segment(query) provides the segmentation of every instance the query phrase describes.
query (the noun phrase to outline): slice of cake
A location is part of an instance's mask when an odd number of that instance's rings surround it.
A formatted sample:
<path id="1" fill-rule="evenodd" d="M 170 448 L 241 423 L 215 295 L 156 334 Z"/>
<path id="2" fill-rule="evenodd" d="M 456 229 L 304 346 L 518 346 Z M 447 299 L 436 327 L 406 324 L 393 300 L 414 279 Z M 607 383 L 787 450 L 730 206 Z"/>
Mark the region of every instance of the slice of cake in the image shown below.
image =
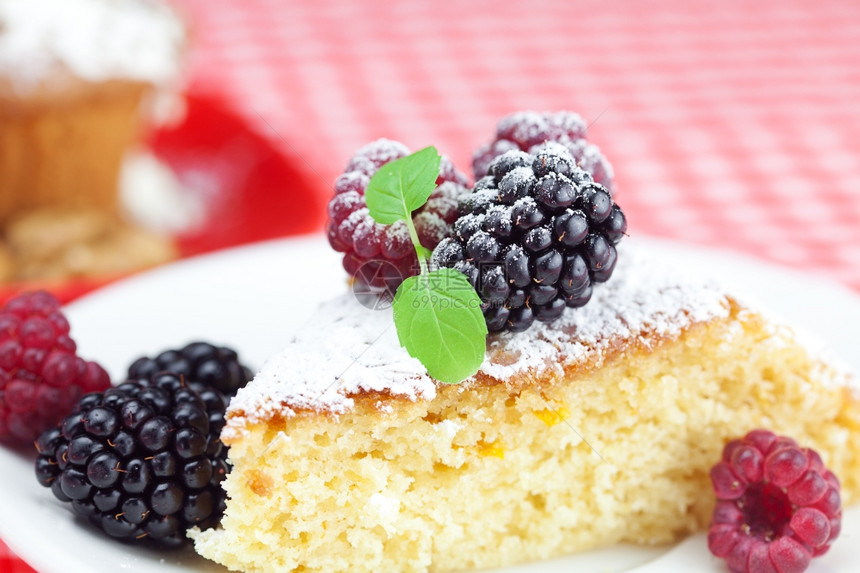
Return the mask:
<path id="1" fill-rule="evenodd" d="M 550 324 L 539 323 L 524 333 L 490 336 L 485 363 L 476 376 L 456 386 L 437 383 L 398 344 L 390 311 L 367 309 L 349 295 L 326 304 L 287 348 L 270 360 L 232 402 L 223 436 L 234 467 L 224 484 L 230 500 L 220 529 L 192 532 L 198 553 L 239 571 L 451 571 L 503 566 L 624 542 L 658 545 L 707 527 L 714 504 L 708 473 L 727 441 L 760 426 L 789 435 L 820 452 L 829 468 L 842 480 L 843 498 L 849 502 L 860 496 L 860 407 L 848 374 L 801 346 L 790 329 L 774 324 L 708 281 L 681 276 L 628 248 L 609 283 L 595 286 L 593 301 Z"/>

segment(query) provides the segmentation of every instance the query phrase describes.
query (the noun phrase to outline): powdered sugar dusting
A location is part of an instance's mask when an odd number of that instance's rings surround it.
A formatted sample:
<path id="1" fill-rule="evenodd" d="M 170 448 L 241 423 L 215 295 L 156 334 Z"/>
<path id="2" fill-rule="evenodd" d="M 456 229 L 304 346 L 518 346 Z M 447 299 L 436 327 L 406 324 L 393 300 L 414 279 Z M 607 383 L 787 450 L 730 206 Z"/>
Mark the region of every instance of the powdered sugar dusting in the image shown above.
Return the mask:
<path id="1" fill-rule="evenodd" d="M 362 171 L 348 171 L 343 173 L 335 180 L 334 189 L 336 195 L 352 191 L 357 193 L 362 196 L 371 178 Z"/>
<path id="2" fill-rule="evenodd" d="M 389 162 L 409 155 L 410 151 L 403 143 L 396 141 L 383 138 L 367 144 L 357 150 L 345 168 L 345 172 L 360 172 L 369 177 L 373 176 L 378 169 L 383 165 Z"/>
<path id="3" fill-rule="evenodd" d="M 424 210 L 413 216 L 413 221 L 417 232 L 422 244 L 436 245 L 449 235 L 449 224 L 437 214 L 433 212 Z"/>
<path id="4" fill-rule="evenodd" d="M 572 155 L 577 165 L 590 174 L 596 182 L 606 187 L 610 194 L 614 193 L 613 169 L 596 145 L 589 143 L 586 139 L 587 126 L 582 117 L 575 113 L 566 111 L 551 113 L 540 113 L 532 111 L 515 112 L 497 123 L 496 140 L 478 149 L 473 156 L 473 168 L 476 179 L 486 176 L 493 159 L 510 150 L 519 149 L 534 154 L 546 143 L 561 145 Z"/>
<path id="5" fill-rule="evenodd" d="M 390 309 L 370 310 L 359 304 L 350 293 L 326 304 L 285 350 L 271 358 L 256 377 L 231 403 L 225 439 L 236 436 L 246 423 L 264 420 L 274 415 L 293 416 L 298 409 L 342 414 L 353 406 L 353 397 L 363 392 L 376 391 L 412 400 L 431 399 L 436 395 L 436 385 L 419 362 L 408 355 L 398 342 Z M 523 334 L 503 333 L 489 338 L 487 356 L 480 370 L 483 375 L 502 381 L 524 374 L 532 376 L 587 362 L 600 366 L 609 345 L 620 337 L 639 340 L 647 345 L 663 337 L 677 336 L 690 325 L 729 315 L 728 301 L 722 288 L 708 280 L 683 275 L 667 267 L 666 263 L 641 256 L 632 244 L 627 246 L 610 282 L 595 286 L 593 300 L 583 308 L 567 310 L 562 318 L 550 324 L 537 323 Z"/>
<path id="6" fill-rule="evenodd" d="M 531 179 L 534 178 L 534 172 L 530 166 L 524 166 L 522 167 L 518 167 L 508 172 L 504 178 L 508 180 L 507 184 L 516 186 L 520 186 L 526 183 Z M 523 152 L 509 152 L 501 157 L 505 157 L 511 154 L 523 154 Z"/>
<path id="7" fill-rule="evenodd" d="M 400 220 L 388 226 L 385 230 L 383 241 L 383 252 L 390 251 L 397 251 L 408 250 L 411 246 L 411 241 L 408 228 L 405 221 Z"/>
<path id="8" fill-rule="evenodd" d="M 563 137 L 568 138 L 578 138 L 585 137 L 587 125 L 580 115 L 574 112 L 563 111 L 547 114 L 530 111 L 523 111 L 514 113 L 499 121 L 497 129 L 497 137 L 516 141 L 537 142 Z"/>
<path id="9" fill-rule="evenodd" d="M 247 421 L 264 420 L 274 415 L 291 416 L 298 410 L 314 410 L 339 414 L 347 411 L 354 405 L 351 396 L 361 393 L 376 391 L 411 399 L 432 399 L 436 393 L 436 385 L 419 361 L 409 356 L 398 342 L 390 308 L 377 310 L 362 306 L 351 293 L 328 302 L 283 351 L 268 360 L 251 384 L 242 389 L 231 402 L 225 438 Z"/>
<path id="10" fill-rule="evenodd" d="M 0 4 L 0 74 L 10 77 L 14 90 L 25 93 L 62 68 L 83 79 L 90 81 L 101 81 L 117 77 L 160 84 L 173 79 L 178 72 L 179 56 L 184 40 L 183 26 L 166 4 L 152 0 L 3 0 Z"/>
<path id="11" fill-rule="evenodd" d="M 535 155 L 539 153 L 550 156 L 554 156 L 566 161 L 573 162 L 574 160 L 573 156 L 566 146 L 556 141 L 547 141 L 532 147 L 529 151 L 530 154 Z"/>
<path id="12" fill-rule="evenodd" d="M 488 344 L 488 357 L 481 369 L 488 376 L 503 381 L 526 371 L 538 375 L 548 369 L 558 370 L 587 362 L 600 367 L 606 350 L 617 339 L 637 339 L 647 345 L 661 338 L 673 338 L 694 324 L 728 316 L 729 309 L 724 290 L 715 282 L 702 278 L 682 274 L 676 269 L 667 269 L 665 264 L 639 256 L 635 250 L 627 248 L 620 258 L 611 281 L 595 286 L 592 300 L 582 308 L 566 311 L 561 318 L 550 324 L 536 323 L 523 336 L 507 332 L 496 335 Z"/>

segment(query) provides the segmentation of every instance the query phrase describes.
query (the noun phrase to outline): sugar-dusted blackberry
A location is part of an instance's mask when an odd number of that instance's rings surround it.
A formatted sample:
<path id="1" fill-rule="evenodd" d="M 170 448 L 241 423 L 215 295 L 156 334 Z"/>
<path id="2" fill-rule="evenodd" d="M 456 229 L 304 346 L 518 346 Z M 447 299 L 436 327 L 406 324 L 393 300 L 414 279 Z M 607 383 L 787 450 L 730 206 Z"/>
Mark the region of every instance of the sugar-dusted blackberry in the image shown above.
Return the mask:
<path id="1" fill-rule="evenodd" d="M 365 201 L 364 194 L 371 177 L 384 164 L 410 154 L 409 149 L 403 143 L 381 139 L 360 148 L 349 162 L 343 174 L 336 180 L 334 188 L 335 194 L 328 207 L 327 235 L 331 246 L 337 251 L 344 253 L 343 266 L 349 274 L 364 283 L 376 288 L 395 289 L 405 278 L 418 273 L 418 264 L 406 224 L 401 221 L 390 225 L 382 225 L 375 222 L 369 214 Z M 424 206 L 413 212 L 412 216 L 418 237 L 423 246 L 432 250 L 439 242 L 450 234 L 451 226 L 458 216 L 458 197 L 467 192 L 468 179 L 455 168 L 448 158 L 443 156 L 435 189 Z"/>
<path id="2" fill-rule="evenodd" d="M 488 167 L 489 174 L 478 181 L 473 192 L 460 199 L 461 215 L 454 224 L 452 236 L 442 241 L 433 252 L 432 263 L 439 267 L 454 268 L 464 273 L 478 292 L 489 331 L 523 331 L 537 321 L 550 322 L 560 317 L 567 307 L 581 307 L 591 299 L 593 284 L 609 280 L 617 261 L 616 246 L 626 231 L 626 220 L 622 211 L 605 188 L 579 167 L 564 145 L 548 143 L 536 148 L 534 155 L 515 149 L 498 157 Z"/>
<path id="3" fill-rule="evenodd" d="M 153 358 L 141 357 L 134 361 L 128 370 L 128 379 L 147 379 L 159 371 L 168 370 L 185 376 L 188 381 L 197 382 L 215 389 L 227 397 L 231 397 L 251 380 L 253 373 L 240 362 L 237 351 L 225 346 L 217 346 L 208 342 L 196 341 L 178 349 L 167 349 Z"/>
<path id="4" fill-rule="evenodd" d="M 510 151 L 519 150 L 534 153 L 540 145 L 546 142 L 555 142 L 565 146 L 573 158 L 576 165 L 591 176 L 595 182 L 601 184 L 611 195 L 615 190 L 613 169 L 598 147 L 588 142 L 586 138 L 587 125 L 578 114 L 566 111 L 551 113 L 541 113 L 530 111 L 512 113 L 499 121 L 494 140 L 478 149 L 473 155 L 473 174 L 477 181 L 488 174 L 499 175 L 490 171 L 490 166 L 496 158 Z"/>
<path id="5" fill-rule="evenodd" d="M 50 488 L 60 501 L 70 502 L 74 512 L 111 536 L 134 542 L 152 542 L 164 548 L 184 544 L 186 530 L 193 526 L 207 528 L 218 524 L 225 505 L 225 494 L 220 484 L 228 472 L 227 453 L 209 420 L 216 413 L 223 417 L 226 399 L 210 386 L 205 390 L 221 398 L 207 401 L 179 374 L 163 371 L 146 378 L 131 380 L 103 392 L 86 395 L 60 425 L 44 432 L 36 442 L 38 454 L 34 470 L 39 483 Z"/>

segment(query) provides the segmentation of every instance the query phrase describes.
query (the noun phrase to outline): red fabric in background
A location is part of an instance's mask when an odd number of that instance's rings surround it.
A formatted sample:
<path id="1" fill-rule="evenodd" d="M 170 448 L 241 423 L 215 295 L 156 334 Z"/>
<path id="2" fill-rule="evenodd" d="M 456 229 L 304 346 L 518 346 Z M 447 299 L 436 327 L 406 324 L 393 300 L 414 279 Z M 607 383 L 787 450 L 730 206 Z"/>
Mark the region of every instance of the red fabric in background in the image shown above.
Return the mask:
<path id="1" fill-rule="evenodd" d="M 808 270 L 860 288 L 860 3 L 849 1 L 742 1 L 694 2 L 663 0 L 650 2 L 545 0 L 539 3 L 481 1 L 313 2 L 181 0 L 196 24 L 195 88 L 226 94 L 253 124 L 287 154 L 319 173 L 321 191 L 334 179 L 355 148 L 380 136 L 399 139 L 414 148 L 432 143 L 467 170 L 472 149 L 489 139 L 499 116 L 520 109 L 573 109 L 593 123 L 588 133 L 614 164 L 620 189 L 618 199 L 630 217 L 631 234 L 648 234 L 731 249 Z"/>
<path id="2" fill-rule="evenodd" d="M 619 191 L 616 197 L 628 215 L 631 235 L 652 235 L 734 250 L 860 287 L 860 2 L 783 0 L 695 2 L 664 0 L 650 2 L 545 0 L 540 2 L 384 1 L 176 0 L 191 21 L 195 42 L 189 61 L 192 91 L 224 100 L 301 172 L 305 192 L 328 197 L 329 187 L 356 147 L 379 137 L 398 138 L 414 149 L 432 143 L 468 171 L 472 150 L 491 138 L 498 117 L 519 109 L 576 110 L 592 123 L 588 133 L 614 165 Z M 18 572 L 16 563 L 0 547 L 0 572 Z"/>

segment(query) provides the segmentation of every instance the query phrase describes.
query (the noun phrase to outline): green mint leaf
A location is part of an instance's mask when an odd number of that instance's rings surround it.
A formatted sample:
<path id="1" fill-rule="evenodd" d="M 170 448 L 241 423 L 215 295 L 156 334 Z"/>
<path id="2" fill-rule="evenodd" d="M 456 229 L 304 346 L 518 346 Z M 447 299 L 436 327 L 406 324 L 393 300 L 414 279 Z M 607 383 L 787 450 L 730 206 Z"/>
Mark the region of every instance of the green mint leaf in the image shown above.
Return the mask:
<path id="1" fill-rule="evenodd" d="M 431 377 L 446 383 L 457 383 L 477 372 L 485 356 L 487 328 L 480 306 L 481 300 L 464 274 L 454 269 L 443 268 L 427 274 L 407 278 L 397 290 L 393 304 L 394 320 L 400 343 L 412 357 L 417 358 L 425 367 Z"/>
<path id="2" fill-rule="evenodd" d="M 429 259 L 431 258 L 433 251 L 427 248 L 422 245 L 417 245 L 416 250 L 419 254 L 423 255 L 424 258 Z"/>
<path id="3" fill-rule="evenodd" d="M 431 146 L 381 166 L 373 176 L 365 192 L 365 200 L 371 216 L 377 223 L 388 225 L 400 220 L 411 220 L 411 213 L 425 203 L 435 188 L 440 166 L 440 158 L 436 149 Z"/>

